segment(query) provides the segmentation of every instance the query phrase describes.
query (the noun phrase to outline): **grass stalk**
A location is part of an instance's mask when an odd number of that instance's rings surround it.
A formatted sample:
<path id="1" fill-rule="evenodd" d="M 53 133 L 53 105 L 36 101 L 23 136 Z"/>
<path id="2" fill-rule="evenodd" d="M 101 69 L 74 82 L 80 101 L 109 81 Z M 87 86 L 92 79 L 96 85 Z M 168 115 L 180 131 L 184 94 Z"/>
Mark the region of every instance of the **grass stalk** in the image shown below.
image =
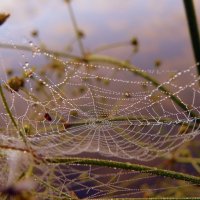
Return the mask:
<path id="1" fill-rule="evenodd" d="M 85 52 L 83 44 L 79 34 L 80 31 L 78 27 L 74 13 L 71 5 L 71 1 L 70 1 L 67 3 L 70 16 L 73 26 L 76 36 L 79 46 L 82 56 L 86 55 L 85 54 Z"/>
<path id="2" fill-rule="evenodd" d="M 89 55 L 85 58 L 76 56 L 70 55 L 66 53 L 51 50 L 45 51 L 40 50 L 42 51 L 40 52 L 56 55 L 60 57 L 67 58 L 71 58 L 77 61 L 77 60 L 81 62 L 82 61 L 95 62 L 99 62 L 109 64 L 113 64 L 114 67 L 117 67 L 129 69 L 131 71 L 135 74 L 141 77 L 150 82 L 161 91 L 163 91 L 165 95 L 170 96 L 171 100 L 177 105 L 181 108 L 188 113 L 189 117 L 193 117 L 194 118 L 199 116 L 195 113 L 189 110 L 186 104 L 183 103 L 179 98 L 174 95 L 165 87 L 159 83 L 156 79 L 151 76 L 146 72 L 142 70 L 131 64 L 124 61 L 121 61 L 116 58 L 111 57 L 109 56 L 93 55 Z M 13 45 L 9 45 L 1 44 L 0 42 L 0 47 L 14 50 L 18 49 L 18 46 L 21 50 L 32 51 L 33 51 L 32 48 L 28 48 L 25 46 L 20 46 L 16 45 L 15 44 L 16 48 L 13 48 Z"/>
<path id="3" fill-rule="evenodd" d="M 184 173 L 177 172 L 169 170 L 162 169 L 139 164 L 135 164 L 127 162 L 120 162 L 108 160 L 98 159 L 87 158 L 71 157 L 54 157 L 56 158 L 48 157 L 43 158 L 41 157 L 37 157 L 37 159 L 45 161 L 45 163 L 54 164 L 68 164 L 66 165 L 73 164 L 77 164 L 90 165 L 97 166 L 108 167 L 126 170 L 132 170 L 137 171 L 143 173 L 151 174 L 163 177 L 166 177 L 178 180 L 182 180 L 196 185 L 200 185 L 200 177 L 198 176 L 194 176 Z M 32 154 L 34 153 L 28 149 L 18 148 L 6 146 L 2 146 L 1 148 L 5 148 L 9 150 L 26 152 Z M 191 159 L 185 161 L 191 163 Z M 196 159 L 199 160 L 199 158 Z"/>
<path id="4" fill-rule="evenodd" d="M 200 185 L 200 177 L 178 172 L 173 171 L 169 170 L 160 169 L 155 167 L 151 167 L 143 165 L 129 163 L 127 162 L 121 162 L 106 160 L 99 159 L 83 158 L 72 158 L 68 157 L 66 158 L 60 157 L 62 158 L 46 158 L 47 163 L 62 164 L 77 164 L 90 165 L 108 167 L 120 169 L 129 170 L 139 171 L 138 172 L 156 175 L 163 177 L 166 177 L 178 180 L 181 180 L 192 183 L 193 184 Z"/>
<path id="5" fill-rule="evenodd" d="M 188 27 L 190 34 L 191 41 L 193 49 L 194 55 L 196 62 L 196 63 L 200 63 L 200 39 L 198 27 L 196 15 L 194 6 L 193 1 L 194 0 L 183 0 L 184 5 L 187 19 Z M 198 73 L 200 76 L 200 65 L 197 66 Z"/>
<path id="6" fill-rule="evenodd" d="M 22 139 L 26 146 L 28 146 L 26 138 L 24 134 L 21 130 L 19 130 L 17 122 L 16 122 L 14 117 L 10 109 L 5 96 L 3 90 L 1 83 L 0 86 L 0 94 L 2 101 L 3 104 L 7 113 L 8 113 L 9 117 L 11 120 L 14 126 Z"/>
<path id="7" fill-rule="evenodd" d="M 91 62 L 103 62 L 108 64 L 108 63 L 112 64 L 121 68 L 125 68 L 130 70 L 131 71 L 135 74 L 149 81 L 156 87 L 158 87 L 159 90 L 164 92 L 164 94 L 170 97 L 172 101 L 178 105 L 181 108 L 188 113 L 189 117 L 197 117 L 199 116 L 195 113 L 189 110 L 186 104 L 185 104 L 177 97 L 172 93 L 165 87 L 159 83 L 156 79 L 151 76 L 146 72 L 136 67 L 131 64 L 124 61 L 121 61 L 111 57 L 105 56 L 95 55 L 92 55 L 87 57 L 87 59 Z"/>

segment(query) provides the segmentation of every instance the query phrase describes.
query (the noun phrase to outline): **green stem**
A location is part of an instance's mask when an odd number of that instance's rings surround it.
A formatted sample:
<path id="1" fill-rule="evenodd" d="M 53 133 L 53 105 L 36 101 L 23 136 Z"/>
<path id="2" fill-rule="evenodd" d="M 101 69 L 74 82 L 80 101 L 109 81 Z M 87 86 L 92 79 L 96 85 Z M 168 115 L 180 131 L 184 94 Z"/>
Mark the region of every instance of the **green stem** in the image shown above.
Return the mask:
<path id="1" fill-rule="evenodd" d="M 193 49 L 194 55 L 196 62 L 196 63 L 200 63 L 200 40 L 198 27 L 197 22 L 195 11 L 193 3 L 193 0 L 183 0 L 186 13 L 188 25 L 189 30 L 190 34 L 191 41 Z M 200 76 L 200 65 L 197 66 L 198 73 Z"/>
<path id="2" fill-rule="evenodd" d="M 131 71 L 135 74 L 149 81 L 156 87 L 158 87 L 159 90 L 163 91 L 165 95 L 170 96 L 173 102 L 175 103 L 181 108 L 189 114 L 189 116 L 193 117 L 197 117 L 199 116 L 195 113 L 189 110 L 186 104 L 184 104 L 181 100 L 171 93 L 168 89 L 163 86 L 161 86 L 159 82 L 148 74 L 148 73 L 140 69 L 129 63 L 122 61 L 119 60 L 115 58 L 105 56 L 97 55 L 90 55 L 86 57 L 88 58 L 83 59 L 82 57 L 74 56 L 61 52 L 54 51 L 52 50 L 48 50 L 46 53 L 54 54 L 55 55 L 66 58 L 70 58 L 69 57 L 79 61 L 85 60 L 91 62 L 103 62 L 108 64 L 109 63 L 114 65 L 114 67 L 117 66 L 123 68 L 129 69 Z M 2 44 L 0 42 L 0 47 L 8 48 L 11 49 L 15 50 L 12 45 L 8 45 Z M 16 45 L 16 49 L 23 47 L 25 51 L 33 51 L 31 50 L 33 49 L 25 47 Z"/>
<path id="3" fill-rule="evenodd" d="M 0 85 L 0 95 L 2 99 L 3 104 L 12 122 L 14 126 L 17 130 L 18 132 L 18 126 L 13 116 L 11 111 L 10 110 L 5 97 L 1 84 Z"/>
<path id="4" fill-rule="evenodd" d="M 6 100 L 6 98 L 3 91 L 1 84 L 0 85 L 0 94 L 2 101 L 7 113 L 8 113 L 9 116 L 14 126 L 19 134 L 23 141 L 26 145 L 27 147 L 27 143 L 26 138 L 22 131 L 20 130 L 19 129 L 17 123 L 14 118 L 14 116 L 13 116 L 11 111 Z"/>
<path id="5" fill-rule="evenodd" d="M 131 71 L 135 74 L 140 76 L 149 81 L 156 87 L 158 87 L 159 90 L 163 91 L 165 95 L 170 96 L 171 99 L 180 107 L 189 114 L 189 116 L 193 117 L 197 117 L 197 114 L 196 114 L 188 109 L 187 105 L 185 104 L 177 97 L 166 88 L 162 85 L 155 79 L 152 77 L 146 72 L 136 67 L 129 63 L 115 59 L 110 57 L 97 55 L 91 55 L 87 57 L 87 60 L 91 62 L 102 62 L 109 63 L 122 68 L 125 68 Z"/>
<path id="6" fill-rule="evenodd" d="M 76 35 L 80 50 L 82 54 L 83 57 L 85 54 L 85 52 L 83 44 L 81 39 L 79 35 L 79 31 L 80 31 L 77 24 L 73 10 L 71 4 L 70 0 L 68 3 L 67 2 L 69 12 L 72 22 L 74 29 Z"/>
<path id="7" fill-rule="evenodd" d="M 21 45 L 14 45 L 15 47 L 14 49 L 13 44 L 0 43 L 0 48 L 10 49 L 15 50 L 20 50 L 24 51 L 33 52 L 33 48 L 27 46 Z M 50 54 L 54 54 L 53 55 L 62 57 L 75 59 L 79 59 L 81 58 L 77 56 L 72 54 L 61 52 L 57 52 L 52 50 L 40 49 L 42 53 L 43 52 Z"/>
<path id="8" fill-rule="evenodd" d="M 44 186 L 48 187 L 49 188 L 50 188 L 56 192 L 57 192 L 61 195 L 65 197 L 65 200 L 72 200 L 71 196 L 65 192 L 64 192 L 61 190 L 60 192 L 59 188 L 53 186 L 49 184 L 48 183 L 48 182 L 43 180 L 38 176 L 34 176 L 36 181 L 37 181 Z"/>
<path id="9" fill-rule="evenodd" d="M 73 158 L 67 157 L 69 158 L 46 158 L 46 161 L 49 163 L 60 164 L 74 164 L 93 165 L 98 166 L 115 168 L 119 169 L 130 170 L 138 171 L 142 173 L 146 173 L 160 176 L 165 177 L 167 177 L 178 180 L 182 180 L 194 184 L 200 185 L 200 177 L 190 175 L 183 173 L 173 171 L 169 170 L 160 169 L 155 167 L 151 167 L 143 165 L 127 163 L 128 162 L 119 162 L 107 160 L 94 159 L 86 158 Z"/>
<path id="10" fill-rule="evenodd" d="M 138 122 L 138 124 L 140 124 L 147 125 L 151 123 L 152 124 L 158 124 L 158 122 L 162 123 L 163 124 L 171 124 L 173 123 L 180 126 L 183 125 L 187 126 L 189 128 L 194 128 L 195 125 L 195 129 L 199 128 L 199 124 L 198 123 L 196 124 L 194 120 L 194 123 L 189 122 L 185 121 L 180 121 L 182 120 L 176 121 L 175 119 L 165 118 L 151 118 L 144 116 L 138 116 L 140 117 L 134 116 L 125 116 L 127 117 L 119 116 L 121 117 L 116 117 L 108 118 L 110 117 L 103 118 L 99 118 L 93 121 L 97 124 L 101 124 L 105 120 L 112 122 L 129 121 Z M 74 127 L 88 124 L 88 120 L 82 120 L 75 122 L 71 122 L 67 124 L 69 128 Z M 199 121 L 199 118 L 197 118 L 197 121 Z"/>
<path id="11" fill-rule="evenodd" d="M 127 41 L 125 42 L 123 42 L 113 43 L 101 46 L 93 50 L 92 51 L 93 54 L 96 53 L 103 51 L 108 50 L 115 48 L 117 48 L 131 45 L 131 43 Z"/>
<path id="12" fill-rule="evenodd" d="M 127 170 L 131 170 L 138 171 L 142 173 L 146 173 L 156 175 L 163 177 L 167 177 L 178 180 L 181 180 L 195 184 L 200 185 L 200 177 L 196 176 L 189 175 L 184 173 L 175 172 L 175 171 L 161 169 L 154 167 L 145 166 L 145 165 L 134 164 L 126 162 L 120 162 L 105 160 L 87 158 L 69 157 L 63 158 L 65 157 L 49 158 L 44 158 L 43 160 L 42 156 L 40 159 L 45 161 L 46 163 L 61 164 L 74 164 L 93 165 L 98 166 L 115 168 Z M 30 153 L 32 154 L 33 152 L 26 149 L 21 148 L 9 147 L 4 147 L 7 149 L 19 151 Z M 198 160 L 200 158 L 193 158 Z M 187 161 L 190 162 L 190 160 Z"/>

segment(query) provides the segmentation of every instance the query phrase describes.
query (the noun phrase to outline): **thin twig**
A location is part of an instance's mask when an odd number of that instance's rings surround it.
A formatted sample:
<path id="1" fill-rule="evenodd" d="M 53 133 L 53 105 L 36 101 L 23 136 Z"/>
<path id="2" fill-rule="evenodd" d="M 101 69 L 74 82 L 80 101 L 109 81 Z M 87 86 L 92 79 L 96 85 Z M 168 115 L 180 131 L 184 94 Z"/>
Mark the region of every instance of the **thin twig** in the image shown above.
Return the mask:
<path id="1" fill-rule="evenodd" d="M 0 44 L 0 48 L 10 49 L 15 50 L 20 50 L 24 51 L 33 52 L 33 48 L 29 47 L 30 46 L 19 45 L 15 44 L 15 46 L 14 44 L 15 48 L 13 48 L 13 44 L 1 43 Z M 41 52 L 45 52 L 49 54 L 53 54 L 53 55 L 62 57 L 75 59 L 80 60 L 80 57 L 72 54 L 60 52 L 57 52 L 52 50 L 40 49 Z"/>
<path id="2" fill-rule="evenodd" d="M 5 96 L 1 85 L 0 83 L 0 94 L 2 101 L 7 113 L 8 113 L 9 116 L 13 124 L 20 136 L 27 147 L 28 147 L 28 143 L 24 134 L 21 130 L 20 131 L 17 123 L 18 122 L 16 122 L 14 117 L 9 107 Z"/>
<path id="3" fill-rule="evenodd" d="M 133 65 L 124 61 L 121 61 L 116 58 L 106 56 L 96 55 L 88 55 L 87 58 L 80 57 L 76 56 L 73 56 L 62 52 L 52 51 L 54 50 L 42 51 L 41 49 L 41 52 L 49 53 L 55 55 L 60 56 L 58 57 L 68 58 L 70 57 L 76 60 L 80 61 L 84 60 L 90 62 L 100 62 L 109 64 L 113 64 L 114 68 L 115 67 L 125 68 L 128 69 L 139 76 L 149 81 L 156 87 L 158 87 L 159 90 L 164 92 L 164 94 L 170 97 L 173 102 L 174 102 L 181 108 L 189 114 L 189 116 L 194 118 L 199 116 L 197 114 L 189 110 L 186 104 L 183 103 L 179 98 L 172 94 L 169 90 L 159 83 L 156 79 L 151 76 L 146 72 L 145 71 L 140 69 Z M 0 47 L 12 49 L 12 50 L 16 50 L 18 47 L 18 45 L 14 45 L 17 47 L 15 48 L 14 49 L 12 45 L 2 45 L 0 42 Z M 24 50 L 28 51 L 32 51 L 32 49 L 24 46 L 19 46 L 22 50 L 24 47 Z"/>
<path id="4" fill-rule="evenodd" d="M 80 50 L 82 54 L 83 57 L 85 54 L 85 52 L 83 44 L 79 34 L 80 31 L 78 27 L 74 13 L 71 5 L 71 1 L 70 1 L 67 3 L 69 12 L 72 22 L 74 30 L 76 35 Z"/>
<path id="5" fill-rule="evenodd" d="M 111 57 L 105 56 L 95 55 L 91 55 L 87 57 L 87 60 L 91 62 L 100 62 L 109 63 L 122 68 L 128 69 L 135 74 L 140 76 L 149 81 L 156 87 L 158 87 L 159 90 L 164 92 L 164 94 L 170 97 L 173 102 L 174 102 L 185 111 L 189 114 L 190 117 L 197 117 L 199 116 L 195 113 L 189 110 L 186 104 L 185 104 L 177 97 L 166 88 L 162 85 L 154 78 L 151 76 L 146 72 L 136 67 L 129 63 L 122 61 L 116 59 Z"/>
<path id="6" fill-rule="evenodd" d="M 157 175 L 163 177 L 167 177 L 178 180 L 181 180 L 195 184 L 200 185 L 200 177 L 194 176 L 187 174 L 173 171 L 169 170 L 160 169 L 155 167 L 151 167 L 143 165 L 129 163 L 127 162 L 121 162 L 106 160 L 99 159 L 83 158 L 71 158 L 69 157 L 65 158 L 61 157 L 59 158 L 46 158 L 46 161 L 49 163 L 60 164 L 76 164 L 91 165 L 98 166 L 115 168 L 119 169 L 130 170 L 138 171 L 144 173 L 152 174 Z"/>
<path id="7" fill-rule="evenodd" d="M 196 63 L 200 63 L 200 39 L 199 32 L 198 28 L 196 15 L 193 3 L 193 0 L 183 0 L 186 13 L 187 20 L 188 24 L 188 28 L 190 33 L 191 42 L 192 44 L 194 55 L 196 62 Z M 200 76 L 200 64 L 199 66 L 197 66 L 198 73 Z"/>

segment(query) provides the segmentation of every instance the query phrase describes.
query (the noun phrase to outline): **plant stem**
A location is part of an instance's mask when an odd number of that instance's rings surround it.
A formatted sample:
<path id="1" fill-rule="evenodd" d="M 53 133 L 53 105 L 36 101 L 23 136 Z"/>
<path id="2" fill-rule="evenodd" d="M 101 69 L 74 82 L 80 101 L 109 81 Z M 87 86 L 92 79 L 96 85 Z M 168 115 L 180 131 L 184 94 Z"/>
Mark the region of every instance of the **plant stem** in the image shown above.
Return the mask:
<path id="1" fill-rule="evenodd" d="M 95 53 L 97 53 L 102 51 L 109 50 L 115 48 L 117 48 L 127 46 L 131 46 L 131 43 L 128 41 L 124 42 L 113 43 L 105 45 L 104 45 L 92 50 L 93 55 Z"/>
<path id="2" fill-rule="evenodd" d="M 27 146 L 27 143 L 26 138 L 22 131 L 20 130 L 19 129 L 17 124 L 14 118 L 14 116 L 13 116 L 11 111 L 6 100 L 1 84 L 0 85 L 0 95 L 4 106 L 6 110 L 6 111 L 8 114 L 14 126 L 22 139 L 26 146 Z"/>
<path id="3" fill-rule="evenodd" d="M 160 122 L 163 126 L 163 124 L 169 124 L 167 125 L 175 124 L 179 126 L 184 125 L 188 127 L 189 128 L 193 128 L 197 129 L 199 128 L 199 124 L 194 121 L 194 123 L 192 123 L 189 121 L 181 121 L 183 120 L 176 121 L 175 119 L 165 118 L 159 117 L 161 118 L 150 118 L 146 116 L 138 116 L 140 117 L 134 116 L 129 116 L 123 117 L 125 116 L 118 116 L 120 117 L 116 117 L 108 118 L 110 117 L 103 118 L 99 118 L 93 121 L 97 124 L 100 124 L 105 120 L 112 122 L 117 122 L 128 121 L 130 124 L 130 120 L 132 122 L 136 122 L 134 125 L 138 123 L 138 125 L 142 124 L 143 125 L 156 124 L 157 126 Z M 82 120 L 75 122 L 71 122 L 67 124 L 69 128 L 79 126 L 88 124 L 88 120 L 86 119 L 87 120 Z"/>
<path id="4" fill-rule="evenodd" d="M 91 62 L 97 61 L 98 62 L 103 62 L 112 64 L 119 67 L 128 69 L 134 73 L 135 74 L 140 76 L 149 81 L 156 87 L 158 87 L 159 90 L 163 91 L 165 95 L 170 96 L 171 99 L 180 107 L 189 114 L 190 117 L 195 117 L 199 116 L 195 113 L 189 110 L 186 104 L 185 104 L 177 97 L 166 88 L 162 85 L 155 79 L 146 72 L 136 67 L 129 63 L 115 59 L 110 57 L 97 55 L 92 55 L 87 57 L 87 59 Z"/>
<path id="5" fill-rule="evenodd" d="M 125 162 L 120 162 L 105 160 L 86 158 L 78 158 L 74 157 L 60 158 L 46 158 L 38 157 L 39 160 L 43 160 L 47 163 L 62 164 L 71 164 L 75 163 L 77 164 L 92 165 L 108 167 L 114 167 L 120 169 L 129 170 L 133 170 L 138 171 L 144 173 L 152 174 L 164 177 L 167 177 L 179 180 L 183 180 L 195 184 L 200 184 L 200 177 L 197 177 L 186 174 L 173 171 L 169 170 L 165 170 L 153 167 L 151 167 L 143 165 L 133 164 Z M 32 154 L 33 152 L 28 149 L 18 148 L 15 147 L 3 146 L 1 144 L 0 149 L 7 149 L 9 150 L 26 152 Z M 192 158 L 194 159 L 199 160 L 199 158 Z M 185 161 L 190 163 L 190 160 Z"/>
<path id="6" fill-rule="evenodd" d="M 178 180 L 181 180 L 195 184 L 200 185 L 200 177 L 194 176 L 188 174 L 177 172 L 174 171 L 161 169 L 154 167 L 144 166 L 146 165 L 133 164 L 126 162 L 119 162 L 107 160 L 94 159 L 88 158 L 73 158 L 67 157 L 69 158 L 65 158 L 61 157 L 63 158 L 46 158 L 46 161 L 49 163 L 60 164 L 76 164 L 91 165 L 107 167 L 115 168 L 119 169 L 130 170 L 139 171 L 139 172 L 151 174 L 160 176 L 165 177 L 167 177 Z"/>
<path id="7" fill-rule="evenodd" d="M 71 4 L 71 1 L 70 1 L 67 3 L 69 12 L 72 22 L 74 29 L 77 39 L 79 46 L 82 56 L 86 55 L 85 54 L 85 52 L 83 44 L 81 39 L 79 35 L 80 30 L 79 30 L 75 17 Z"/>
<path id="8" fill-rule="evenodd" d="M 151 167 L 143 165 L 133 164 L 125 162 L 120 162 L 105 160 L 86 158 L 77 158 L 71 157 L 63 158 L 42 158 L 38 157 L 38 159 L 43 160 L 48 163 L 61 164 L 72 164 L 72 163 L 88 165 L 97 165 L 95 166 L 114 167 L 120 169 L 129 170 L 133 170 L 138 171 L 143 173 L 147 173 L 157 175 L 164 177 L 167 177 L 179 180 L 183 180 L 191 183 L 200 185 L 200 177 L 197 177 L 186 174 L 173 171 L 169 170 L 165 170 L 153 167 Z M 20 151 L 24 152 L 25 151 L 32 154 L 33 152 L 28 149 L 18 148 L 6 146 L 0 146 L 0 148 L 13 150 Z M 190 160 L 187 161 L 190 162 Z"/>
<path id="9" fill-rule="evenodd" d="M 193 49 L 194 55 L 196 62 L 196 63 L 200 63 L 200 40 L 198 27 L 197 22 L 195 11 L 193 3 L 193 0 L 183 0 L 186 13 L 188 25 L 189 30 L 190 34 L 191 41 Z M 200 74 L 200 65 L 199 64 L 197 69 L 198 71 L 199 76 Z"/>
<path id="10" fill-rule="evenodd" d="M 71 55 L 61 52 L 53 51 L 54 50 L 50 50 L 44 52 L 48 53 L 55 55 L 65 58 L 69 58 L 69 57 L 79 61 L 85 60 L 89 62 L 94 62 L 94 61 L 98 62 L 107 63 L 113 64 L 114 67 L 118 66 L 119 67 L 128 69 L 134 73 L 145 79 L 149 81 L 156 87 L 158 87 L 159 90 L 164 92 L 165 95 L 170 96 L 170 97 L 174 103 L 175 103 L 181 108 L 185 111 L 187 112 L 190 117 L 197 117 L 199 116 L 195 113 L 189 110 L 186 104 L 184 104 L 181 100 L 171 93 L 168 89 L 163 86 L 155 79 L 146 72 L 127 62 L 118 60 L 118 59 L 106 56 L 96 55 L 88 55 L 87 58 L 80 57 Z M 18 46 L 21 50 L 32 51 L 32 49 L 25 46 L 20 46 L 16 45 L 15 44 L 16 48 L 13 48 L 13 45 L 5 44 L 1 44 L 0 42 L 0 47 L 7 48 L 14 50 L 18 49 Z M 41 51 L 42 52 L 43 52 L 45 51 Z"/>
<path id="11" fill-rule="evenodd" d="M 15 50 L 20 50 L 24 51 L 33 52 L 33 48 L 29 47 L 30 46 L 18 45 L 14 45 L 17 48 L 13 48 L 13 45 L 13 44 L 0 43 L 0 48 L 10 49 Z M 65 58 L 79 59 L 81 58 L 77 56 L 72 54 L 60 52 L 58 52 L 51 50 L 46 50 L 45 48 L 45 52 L 42 48 L 41 50 L 40 48 L 41 52 L 49 53 L 47 54 L 52 54 L 56 56 L 64 57 Z"/>
<path id="12" fill-rule="evenodd" d="M 5 97 L 1 84 L 0 85 L 0 95 L 4 106 L 12 122 L 14 126 L 17 130 L 18 132 L 18 126 L 13 116 L 11 111 L 10 110 Z"/>
<path id="13" fill-rule="evenodd" d="M 42 178 L 38 176 L 34 176 L 36 181 L 41 182 L 39 183 L 47 187 L 52 189 L 53 190 L 57 192 L 61 195 L 65 197 L 65 199 L 63 200 L 69 200 L 67 199 L 72 200 L 71 196 L 68 194 L 66 193 L 68 192 L 64 192 L 58 188 L 53 186 L 49 184 L 48 183 L 48 182 L 41 179 Z"/>

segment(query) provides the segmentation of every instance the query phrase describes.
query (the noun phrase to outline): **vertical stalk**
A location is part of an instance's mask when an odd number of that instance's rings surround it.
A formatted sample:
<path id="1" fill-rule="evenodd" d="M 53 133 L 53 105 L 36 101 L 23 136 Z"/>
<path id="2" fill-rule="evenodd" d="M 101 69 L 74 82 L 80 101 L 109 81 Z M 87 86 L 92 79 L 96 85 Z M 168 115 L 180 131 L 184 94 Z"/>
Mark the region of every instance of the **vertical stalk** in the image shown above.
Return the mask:
<path id="1" fill-rule="evenodd" d="M 6 98 L 3 91 L 1 84 L 0 85 L 0 95 L 2 100 L 3 106 L 4 104 L 5 109 L 9 116 L 14 126 L 22 139 L 26 146 L 28 146 L 26 138 L 24 134 L 21 130 L 19 130 L 17 123 L 14 118 L 14 116 L 13 116 L 11 111 L 6 100 Z"/>
<path id="2" fill-rule="evenodd" d="M 79 31 L 80 31 L 78 27 L 74 13 L 72 8 L 71 3 L 69 0 L 67 3 L 69 12 L 72 22 L 74 29 L 77 39 L 79 46 L 82 56 L 86 55 L 85 54 L 84 47 L 81 39 L 79 35 Z"/>
<path id="3" fill-rule="evenodd" d="M 199 64 L 197 66 L 198 73 L 200 76 L 200 40 L 198 27 L 197 22 L 195 11 L 193 3 L 193 0 L 183 0 L 186 13 L 186 14 L 190 36 L 193 49 L 194 55 L 197 64 L 198 62 Z"/>
<path id="4" fill-rule="evenodd" d="M 18 130 L 18 126 L 13 116 L 11 111 L 10 110 L 5 97 L 1 84 L 0 85 L 0 95 L 2 99 L 3 104 L 6 110 L 6 111 L 8 114 L 15 128 Z"/>

